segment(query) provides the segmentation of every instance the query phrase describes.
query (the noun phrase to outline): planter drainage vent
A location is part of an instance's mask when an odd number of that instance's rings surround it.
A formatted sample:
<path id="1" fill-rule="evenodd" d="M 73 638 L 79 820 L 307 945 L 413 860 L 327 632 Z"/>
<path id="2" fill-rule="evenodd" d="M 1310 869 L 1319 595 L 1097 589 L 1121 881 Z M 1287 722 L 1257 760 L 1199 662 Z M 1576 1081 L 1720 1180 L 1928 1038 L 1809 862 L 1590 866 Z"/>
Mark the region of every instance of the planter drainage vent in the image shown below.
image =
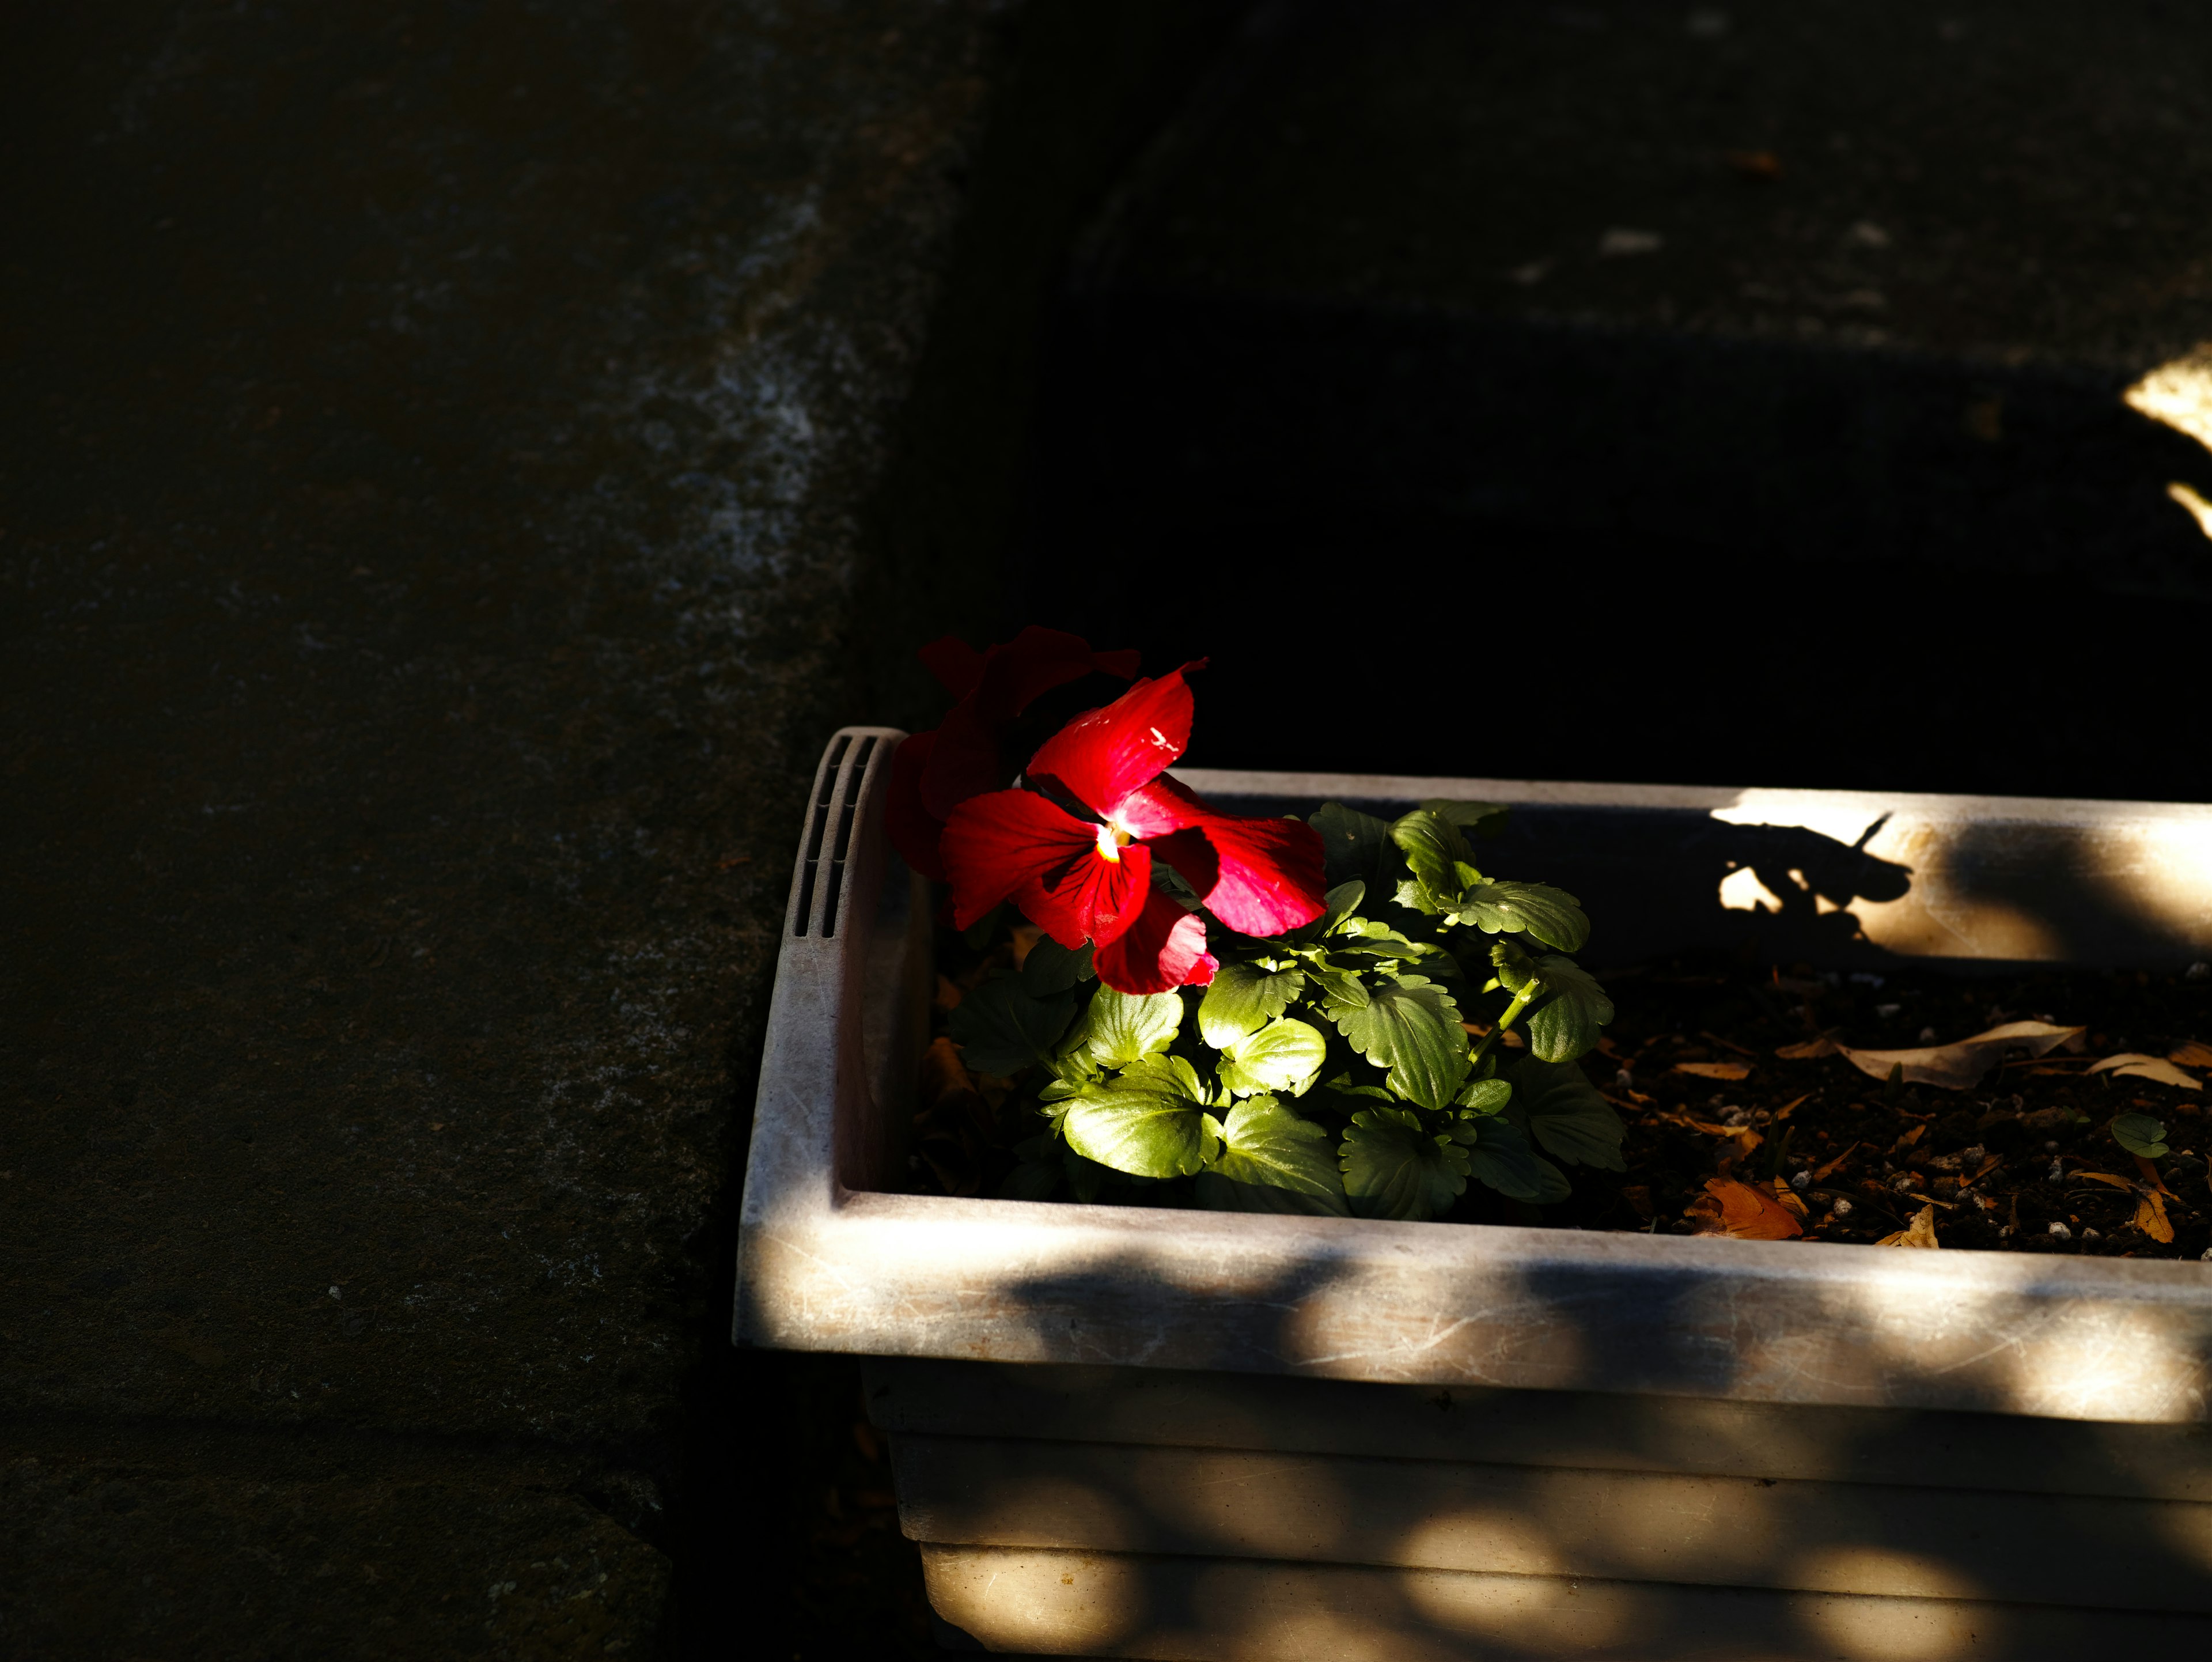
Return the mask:
<path id="1" fill-rule="evenodd" d="M 825 753 L 816 778 L 791 918 L 791 934 L 797 937 L 836 938 L 842 894 L 853 845 L 857 809 L 878 759 L 890 749 L 880 734 L 845 733 L 838 734 Z"/>

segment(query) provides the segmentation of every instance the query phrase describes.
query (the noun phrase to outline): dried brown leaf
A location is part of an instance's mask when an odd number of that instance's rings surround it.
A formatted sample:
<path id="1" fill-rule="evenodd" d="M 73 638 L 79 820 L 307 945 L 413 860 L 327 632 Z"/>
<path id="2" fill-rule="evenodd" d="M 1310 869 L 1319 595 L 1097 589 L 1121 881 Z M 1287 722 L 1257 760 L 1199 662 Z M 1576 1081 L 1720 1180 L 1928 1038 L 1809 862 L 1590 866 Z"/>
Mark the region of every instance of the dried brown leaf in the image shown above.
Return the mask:
<path id="1" fill-rule="evenodd" d="M 1827 1034 L 1824 1033 L 1812 1039 L 1781 1047 L 1775 1051 L 1776 1056 L 1784 1059 L 1815 1059 L 1839 1053 L 1842 1048 Z"/>
<path id="2" fill-rule="evenodd" d="M 1809 1099 L 1809 1093 L 1803 1094 L 1794 1099 L 1775 1112 L 1774 1117 L 1777 1123 L 1788 1119 L 1796 1108 Z"/>
<path id="3" fill-rule="evenodd" d="M 1725 1081 L 1739 1081 L 1747 1077 L 1750 1070 L 1746 1064 L 1733 1062 L 1686 1062 L 1674 1064 L 1673 1072 Z"/>
<path id="4" fill-rule="evenodd" d="M 1869 1146 L 1859 1141 L 1813 1172 L 1814 1182 L 1823 1181 L 1844 1166 L 1848 1160 L 1861 1149 Z"/>
<path id="5" fill-rule="evenodd" d="M 1693 1222 L 1694 1233 L 1753 1239 L 1786 1239 L 1802 1237 L 1803 1232 L 1797 1221 L 1771 1193 L 1733 1178 L 1716 1178 L 1705 1181 L 1706 1194 L 1692 1203 L 1685 1215 Z"/>
<path id="6" fill-rule="evenodd" d="M 1757 1052 L 1711 1032 L 1701 1030 L 1701 1037 L 1725 1049 L 1747 1057 L 1756 1057 Z"/>
<path id="7" fill-rule="evenodd" d="M 945 976 L 939 974 L 933 1001 L 937 1009 L 948 1012 L 957 1008 L 963 996 L 962 989 Z"/>
<path id="8" fill-rule="evenodd" d="M 2087 1070 L 2090 1074 L 2110 1072 L 2116 1077 L 2139 1078 L 2190 1090 L 2202 1090 L 2201 1082 L 2165 1058 L 2138 1053 L 2122 1053 L 2094 1062 Z"/>
<path id="9" fill-rule="evenodd" d="M 921 1090 L 924 1104 L 934 1106 L 956 1095 L 975 1093 L 975 1081 L 963 1063 L 959 1050 L 949 1038 L 940 1037 L 932 1041 L 921 1061 Z"/>
<path id="10" fill-rule="evenodd" d="M 2156 1190 L 2139 1188 L 2137 1209 L 2132 1221 L 2135 1227 L 2161 1244 L 2171 1244 L 2174 1239 L 2174 1232 L 2166 1215 L 2163 1199 Z"/>
<path id="11" fill-rule="evenodd" d="M 1940 1245 L 1935 1230 L 1936 1206 L 1930 1202 L 1916 1214 L 1906 1228 L 1885 1237 L 1875 1243 L 1881 1246 L 1925 1249 L 1938 1249 Z"/>
<path id="12" fill-rule="evenodd" d="M 1972 1087 L 2009 1052 L 2019 1052 L 2039 1057 L 2086 1030 L 2034 1021 L 2007 1023 L 1952 1044 L 1889 1052 L 1838 1046 L 1839 1052 L 1870 1077 L 1887 1081 L 1896 1068 L 1905 1083 L 1932 1085 L 1943 1089 L 1962 1090 Z"/>
<path id="13" fill-rule="evenodd" d="M 2185 1042 L 2167 1053 L 2166 1059 L 2182 1066 L 2212 1068 L 2212 1047 L 2197 1041 L 2191 1040 Z"/>

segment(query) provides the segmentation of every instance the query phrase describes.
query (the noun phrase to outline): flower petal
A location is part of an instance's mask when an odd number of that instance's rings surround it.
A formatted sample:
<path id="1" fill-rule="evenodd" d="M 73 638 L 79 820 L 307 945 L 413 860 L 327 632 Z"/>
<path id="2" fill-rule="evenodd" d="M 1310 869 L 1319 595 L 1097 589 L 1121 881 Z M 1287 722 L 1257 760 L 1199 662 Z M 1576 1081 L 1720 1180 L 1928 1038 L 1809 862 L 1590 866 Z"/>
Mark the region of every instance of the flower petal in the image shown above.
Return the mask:
<path id="1" fill-rule="evenodd" d="M 1005 728 L 1042 694 L 1097 671 L 1123 676 L 1133 675 L 1138 658 L 1133 650 L 1095 654 L 1086 641 L 1071 633 L 1030 625 L 1009 642 L 994 644 L 980 655 L 952 636 L 945 637 L 922 650 L 924 662 L 949 688 L 963 695 L 939 727 L 939 741 L 921 780 L 922 800 L 932 814 L 945 819 L 963 799 L 1006 787 L 1012 771 L 1001 756 L 1000 741 Z"/>
<path id="2" fill-rule="evenodd" d="M 1100 947 L 1093 958 L 1097 971 L 1103 983 L 1127 995 L 1152 995 L 1182 986 L 1209 984 L 1219 965 L 1217 959 L 1205 951 L 1205 922 L 1194 913 L 1187 912 L 1169 896 L 1152 890 L 1139 918 L 1111 944 Z"/>
<path id="3" fill-rule="evenodd" d="M 1325 910 L 1324 855 L 1320 837 L 1309 825 L 1289 819 L 1236 817 L 1212 807 L 1172 778 L 1162 777 L 1124 806 L 1122 819 L 1139 818 L 1147 825 L 1176 825 L 1172 832 L 1150 840 L 1157 854 L 1199 892 L 1206 907 L 1231 929 L 1256 937 L 1273 936 L 1311 921 Z"/>
<path id="4" fill-rule="evenodd" d="M 921 779 L 938 735 L 927 732 L 908 735 L 892 755 L 885 811 L 886 831 L 896 849 L 909 867 L 932 880 L 943 880 L 945 874 L 938 846 L 945 823 L 927 810 L 921 797 Z"/>
<path id="5" fill-rule="evenodd" d="M 917 654 L 925 667 L 955 697 L 964 697 L 974 691 L 983 673 L 988 657 L 956 636 L 948 634 L 920 648 Z"/>
<path id="6" fill-rule="evenodd" d="M 1097 671 L 1127 679 L 1134 673 L 1139 659 L 1133 649 L 1097 654 L 1082 636 L 1030 624 L 1008 642 L 994 645 L 987 651 L 975 697 L 987 720 L 1006 721 L 1019 714 L 1042 694 Z"/>
<path id="7" fill-rule="evenodd" d="M 1140 679 L 1113 703 L 1073 719 L 1035 753 L 1026 771 L 1032 776 L 1050 779 L 1097 812 L 1110 816 L 1133 792 L 1152 781 L 1188 747 L 1194 703 L 1184 677 L 1205 665 L 1201 659 L 1157 679 Z"/>
<path id="8" fill-rule="evenodd" d="M 998 792 L 970 799 L 955 808 L 939 843 L 941 859 L 953 888 L 954 924 L 966 929 L 1001 901 L 1013 897 L 1027 916 L 1062 945 L 1074 949 L 1088 940 L 1103 942 L 1117 938 L 1138 916 L 1150 887 L 1151 855 L 1142 845 L 1133 843 L 1110 860 L 1100 851 L 1098 825 L 1073 818 L 1040 794 L 1019 790 Z"/>
<path id="9" fill-rule="evenodd" d="M 930 813 L 945 819 L 963 801 L 1006 787 L 1010 772 L 1001 758 L 998 740 L 999 724 L 985 721 L 972 697 L 954 706 L 937 731 L 939 738 L 920 780 L 921 800 Z"/>

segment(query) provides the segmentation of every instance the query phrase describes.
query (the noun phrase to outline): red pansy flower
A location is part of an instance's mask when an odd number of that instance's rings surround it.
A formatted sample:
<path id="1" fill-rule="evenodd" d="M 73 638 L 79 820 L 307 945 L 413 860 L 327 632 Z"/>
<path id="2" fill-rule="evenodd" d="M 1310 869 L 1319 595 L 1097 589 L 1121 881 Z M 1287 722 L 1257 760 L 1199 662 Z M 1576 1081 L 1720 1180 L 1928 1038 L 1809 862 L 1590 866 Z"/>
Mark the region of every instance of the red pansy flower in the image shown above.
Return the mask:
<path id="1" fill-rule="evenodd" d="M 894 845 L 912 868 L 940 881 L 945 875 L 939 854 L 939 838 L 953 808 L 969 797 L 1005 787 L 1012 775 L 1000 752 L 1002 732 L 1036 697 L 1096 671 L 1129 679 L 1140 661 L 1135 650 L 1096 652 L 1079 636 L 1031 625 L 1009 642 L 980 651 L 949 635 L 921 649 L 922 662 L 958 701 L 937 730 L 909 735 L 893 756 L 886 808 L 887 829 Z"/>
<path id="2" fill-rule="evenodd" d="M 1297 820 L 1238 818 L 1213 809 L 1162 771 L 1188 747 L 1193 698 L 1184 678 L 1203 661 L 1158 679 L 1140 680 L 1113 704 L 1075 719 L 1036 752 L 1024 775 L 1026 788 L 974 796 L 953 808 L 939 848 L 953 890 L 954 923 L 965 928 L 1010 897 L 1036 925 L 1069 949 L 1091 941 L 1099 978 L 1124 993 L 1154 993 L 1210 981 L 1218 962 L 1205 951 L 1205 922 L 1151 884 L 1155 855 L 1188 882 L 1208 910 L 1231 928 L 1255 936 L 1272 936 L 1310 921 L 1322 912 L 1323 857 L 1319 836 Z"/>

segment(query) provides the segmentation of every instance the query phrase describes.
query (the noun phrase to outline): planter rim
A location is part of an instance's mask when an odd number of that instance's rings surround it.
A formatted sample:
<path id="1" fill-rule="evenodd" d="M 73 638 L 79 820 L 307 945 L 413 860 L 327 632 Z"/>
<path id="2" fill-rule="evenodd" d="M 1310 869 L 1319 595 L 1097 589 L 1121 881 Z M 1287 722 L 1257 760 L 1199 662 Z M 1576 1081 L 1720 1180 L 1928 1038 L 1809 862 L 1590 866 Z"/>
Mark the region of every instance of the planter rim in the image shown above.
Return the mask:
<path id="1" fill-rule="evenodd" d="M 1605 1391 L 1814 1404 L 1917 1407 L 2121 1422 L 2203 1422 L 2212 1383 L 2212 1267 L 2189 1263 L 1330 1219 L 907 1196 L 851 1181 L 866 1125 L 902 1122 L 905 1080 L 895 1048 L 871 1059 L 860 1038 L 871 988 L 888 989 L 927 947 L 926 906 L 886 924 L 882 788 L 896 729 L 847 728 L 823 758 L 809 823 L 817 827 L 852 811 L 842 933 L 804 932 L 802 896 L 821 914 L 820 882 L 830 851 L 815 831 L 802 847 L 770 1019 L 741 1220 L 735 1337 L 746 1344 L 882 1355 L 1315 1374 L 1348 1379 Z M 1492 782 L 1186 770 L 1179 777 L 1218 794 L 1407 800 L 1473 789 L 1523 801 L 1522 788 Z M 1549 801 L 1712 808 L 1754 794 L 1677 788 L 1531 785 Z M 2212 808 L 1940 798 L 2057 811 L 2137 809 L 2212 825 Z M 1865 793 L 1788 793 L 1892 806 L 1902 799 Z"/>

